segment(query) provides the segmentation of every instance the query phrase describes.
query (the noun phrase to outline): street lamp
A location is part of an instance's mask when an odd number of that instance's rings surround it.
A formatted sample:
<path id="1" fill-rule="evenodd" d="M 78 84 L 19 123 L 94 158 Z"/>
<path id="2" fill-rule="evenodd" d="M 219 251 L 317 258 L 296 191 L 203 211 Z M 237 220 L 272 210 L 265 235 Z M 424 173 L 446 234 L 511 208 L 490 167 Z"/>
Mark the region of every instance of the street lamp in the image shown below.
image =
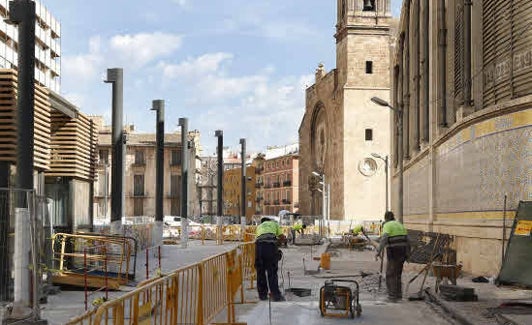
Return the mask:
<path id="1" fill-rule="evenodd" d="M 311 173 L 315 176 L 319 177 L 321 179 L 322 191 L 321 189 L 322 195 L 322 222 L 319 224 L 323 224 L 323 222 L 327 217 L 327 201 L 328 197 L 327 192 L 326 181 L 325 174 L 323 173 L 321 174 L 315 171 Z M 322 235 L 322 232 L 320 228 L 320 235 Z"/>
<path id="2" fill-rule="evenodd" d="M 222 228 L 223 214 L 223 168 L 223 130 L 215 130 L 215 138 L 216 136 L 218 141 L 217 152 L 217 164 L 218 169 L 217 174 L 218 177 L 217 182 L 217 235 L 217 242 L 219 245 L 223 244 L 223 237 L 221 233 Z"/>
<path id="3" fill-rule="evenodd" d="M 398 141 L 397 139 L 398 153 L 398 167 L 399 173 L 398 188 L 398 205 L 397 214 L 399 222 L 403 222 L 403 110 L 400 108 L 395 108 L 391 106 L 388 102 L 378 97 L 372 97 L 371 100 L 374 103 L 380 106 L 388 107 L 394 112 L 396 116 L 397 126 L 397 133 Z"/>
<path id="4" fill-rule="evenodd" d="M 179 118 L 178 122 L 181 129 L 181 143 L 182 147 L 181 156 L 181 223 L 182 228 L 181 248 L 187 248 L 188 244 L 188 184 L 189 162 L 189 158 L 188 125 L 188 118 Z"/>
<path id="5" fill-rule="evenodd" d="M 388 211 L 389 209 L 389 205 L 388 200 L 389 202 L 388 189 L 388 160 L 389 156 L 387 155 L 386 155 L 383 157 L 380 155 L 376 153 L 371 153 L 371 155 L 375 158 L 380 159 L 384 162 L 385 174 L 385 211 Z"/>

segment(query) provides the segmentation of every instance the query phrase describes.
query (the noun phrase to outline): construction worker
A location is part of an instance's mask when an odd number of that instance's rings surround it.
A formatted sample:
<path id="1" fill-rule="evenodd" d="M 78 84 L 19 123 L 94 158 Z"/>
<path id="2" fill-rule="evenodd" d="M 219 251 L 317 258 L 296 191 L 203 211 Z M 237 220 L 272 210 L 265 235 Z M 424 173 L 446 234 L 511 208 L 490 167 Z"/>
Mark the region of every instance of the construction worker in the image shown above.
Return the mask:
<path id="1" fill-rule="evenodd" d="M 260 300 L 267 300 L 269 291 L 271 294 L 273 301 L 285 301 L 284 297 L 281 293 L 278 284 L 278 262 L 282 253 L 281 253 L 277 246 L 278 238 L 276 238 L 282 234 L 279 224 L 266 217 L 261 218 L 261 223 L 256 230 L 256 249 L 255 266 L 257 274 L 257 288 Z"/>
<path id="2" fill-rule="evenodd" d="M 351 230 L 353 231 L 351 231 L 354 236 L 358 236 L 360 233 L 365 234 L 365 231 L 363 226 L 362 225 L 358 225 L 356 226 Z"/>
<path id="3" fill-rule="evenodd" d="M 388 292 L 388 299 L 394 302 L 402 299 L 402 287 L 401 278 L 404 264 L 409 254 L 410 248 L 407 235 L 407 231 L 403 224 L 395 220 L 393 212 L 387 211 L 384 216 L 385 220 L 383 226 L 382 233 L 377 251 L 376 258 L 380 255 L 382 250 L 386 248 L 387 263 L 386 268 L 386 284 Z"/>
<path id="4" fill-rule="evenodd" d="M 298 233 L 302 233 L 304 228 L 305 228 L 303 224 L 301 219 L 299 219 L 295 221 L 291 228 L 292 239 L 292 243 L 295 244 L 295 240 L 297 232 Z"/>

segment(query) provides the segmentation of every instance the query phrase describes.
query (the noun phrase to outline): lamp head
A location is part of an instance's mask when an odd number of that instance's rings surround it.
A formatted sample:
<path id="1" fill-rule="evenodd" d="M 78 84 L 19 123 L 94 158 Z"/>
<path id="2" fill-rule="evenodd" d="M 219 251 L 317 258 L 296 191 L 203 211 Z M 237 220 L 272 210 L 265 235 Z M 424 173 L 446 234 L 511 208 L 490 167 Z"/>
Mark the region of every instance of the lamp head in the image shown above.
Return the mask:
<path id="1" fill-rule="evenodd" d="M 312 172 L 313 175 L 318 177 L 322 177 L 322 175 L 315 171 Z"/>
<path id="2" fill-rule="evenodd" d="M 384 158 L 380 155 L 376 153 L 371 153 L 371 157 L 372 156 L 375 158 L 382 159 Z"/>
<path id="3" fill-rule="evenodd" d="M 389 103 L 386 101 L 378 97 L 372 97 L 371 100 L 374 103 L 381 106 L 387 107 L 391 107 Z"/>
<path id="4" fill-rule="evenodd" d="M 223 136 L 223 131 L 221 130 L 216 130 L 215 133 L 215 137 L 219 137 Z"/>
<path id="5" fill-rule="evenodd" d="M 162 108 L 164 108 L 164 100 L 160 100 L 160 99 L 158 100 L 153 100 L 152 103 L 152 108 L 150 110 L 158 111 L 159 110 Z"/>

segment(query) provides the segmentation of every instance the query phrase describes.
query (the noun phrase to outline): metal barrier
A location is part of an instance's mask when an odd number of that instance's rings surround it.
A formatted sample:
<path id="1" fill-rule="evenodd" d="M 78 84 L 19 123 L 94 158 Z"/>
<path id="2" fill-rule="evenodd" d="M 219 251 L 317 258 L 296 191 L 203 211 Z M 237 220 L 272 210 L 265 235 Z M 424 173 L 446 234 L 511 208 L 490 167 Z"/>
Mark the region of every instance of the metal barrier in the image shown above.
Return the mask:
<path id="1" fill-rule="evenodd" d="M 235 315 L 234 308 L 235 298 L 240 290 L 240 301 L 244 303 L 243 280 L 254 281 L 254 263 L 255 247 L 254 243 L 245 243 L 229 251 L 203 260 L 196 264 L 181 268 L 168 275 L 147 281 L 140 287 L 118 298 L 104 303 L 96 309 L 72 320 L 68 324 L 187 324 L 206 324 L 210 322 L 222 311 L 227 307 L 227 323 L 235 322 Z"/>
<path id="2" fill-rule="evenodd" d="M 133 273 L 130 273 L 130 261 L 133 254 L 135 262 L 136 258 L 136 245 L 134 239 L 127 237 L 117 236 L 86 234 L 75 234 L 57 233 L 52 236 L 53 257 L 59 261 L 59 268 L 57 273 L 52 276 L 53 283 L 97 288 L 106 287 L 114 289 L 118 289 L 119 285 L 127 283 L 129 279 L 134 279 L 135 265 L 133 265 Z"/>

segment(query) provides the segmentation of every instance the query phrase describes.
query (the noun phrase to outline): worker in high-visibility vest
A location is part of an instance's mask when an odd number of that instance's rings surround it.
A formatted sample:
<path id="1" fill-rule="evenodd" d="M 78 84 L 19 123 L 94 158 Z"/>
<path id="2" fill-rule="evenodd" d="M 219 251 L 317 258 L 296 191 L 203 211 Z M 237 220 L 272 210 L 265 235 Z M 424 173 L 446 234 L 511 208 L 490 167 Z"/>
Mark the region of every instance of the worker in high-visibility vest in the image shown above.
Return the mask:
<path id="1" fill-rule="evenodd" d="M 304 228 L 306 228 L 301 219 L 299 219 L 295 221 L 291 228 L 292 239 L 292 243 L 295 244 L 295 240 L 297 232 L 298 233 L 302 233 Z"/>
<path id="2" fill-rule="evenodd" d="M 278 242 L 278 236 L 283 235 L 279 224 L 275 221 L 273 221 L 269 218 L 265 217 L 261 219 L 261 224 L 257 226 L 256 233 L 256 239 L 255 244 L 256 248 L 255 265 L 257 276 L 257 289 L 260 300 L 267 300 L 269 291 L 271 294 L 273 301 L 286 301 L 279 288 L 278 281 L 278 263 L 282 253 L 277 246 Z"/>
<path id="3" fill-rule="evenodd" d="M 363 226 L 361 225 L 356 225 L 351 231 L 354 236 L 356 236 L 362 233 L 363 234 L 365 234 L 365 231 Z"/>
<path id="4" fill-rule="evenodd" d="M 384 216 L 385 220 L 383 225 L 382 234 L 380 239 L 380 243 L 377 249 L 377 253 L 376 257 L 380 255 L 381 251 L 386 248 L 387 263 L 386 268 L 386 284 L 388 292 L 388 300 L 395 302 L 402 299 L 402 285 L 401 280 L 404 263 L 408 257 L 410 252 L 410 247 L 407 234 L 407 231 L 403 224 L 395 220 L 393 212 L 387 211 Z"/>

